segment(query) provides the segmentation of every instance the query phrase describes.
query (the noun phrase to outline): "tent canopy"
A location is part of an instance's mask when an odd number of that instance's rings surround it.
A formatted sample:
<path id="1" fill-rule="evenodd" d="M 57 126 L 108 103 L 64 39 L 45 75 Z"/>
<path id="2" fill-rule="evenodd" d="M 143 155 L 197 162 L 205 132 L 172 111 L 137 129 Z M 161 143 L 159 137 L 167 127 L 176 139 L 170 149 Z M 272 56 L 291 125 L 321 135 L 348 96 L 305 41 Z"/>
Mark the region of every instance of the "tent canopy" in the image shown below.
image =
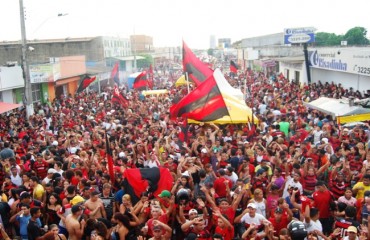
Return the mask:
<path id="1" fill-rule="evenodd" d="M 360 106 L 350 106 L 348 100 L 344 99 L 334 99 L 332 98 L 322 97 L 318 99 L 308 103 L 304 103 L 304 105 L 310 108 L 315 109 L 322 112 L 332 116 L 335 117 L 343 116 L 356 115 L 361 114 L 370 113 L 370 109 L 367 109 Z"/>
<path id="2" fill-rule="evenodd" d="M 166 89 L 159 89 L 157 90 L 146 90 L 142 91 L 142 94 L 145 96 L 150 95 L 154 95 L 167 94 L 168 92 L 168 90 Z"/>
<path id="3" fill-rule="evenodd" d="M 22 104 L 16 104 L 12 103 L 0 102 L 0 114 L 7 112 L 14 109 L 22 106 Z"/>

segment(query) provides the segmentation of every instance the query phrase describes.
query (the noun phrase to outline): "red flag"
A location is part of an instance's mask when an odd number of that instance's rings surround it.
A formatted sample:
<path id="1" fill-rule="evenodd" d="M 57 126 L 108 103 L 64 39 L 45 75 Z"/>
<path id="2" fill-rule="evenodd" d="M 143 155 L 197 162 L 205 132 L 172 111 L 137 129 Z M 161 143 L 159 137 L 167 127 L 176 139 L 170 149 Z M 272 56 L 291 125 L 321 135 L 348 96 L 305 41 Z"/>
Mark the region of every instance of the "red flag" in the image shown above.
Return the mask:
<path id="1" fill-rule="evenodd" d="M 114 87 L 113 96 L 111 100 L 114 103 L 116 103 L 124 107 L 128 107 L 129 103 L 128 101 L 119 90 L 117 86 L 115 85 Z"/>
<path id="2" fill-rule="evenodd" d="M 236 63 L 232 60 L 230 62 L 230 72 L 237 73 L 238 67 Z"/>
<path id="3" fill-rule="evenodd" d="M 146 90 L 148 88 L 152 89 L 152 86 L 150 82 L 147 77 L 147 72 L 145 71 L 143 71 L 136 77 L 133 84 L 133 88 L 135 89 L 142 90 Z"/>
<path id="4" fill-rule="evenodd" d="M 111 73 L 111 79 L 113 79 L 114 83 L 119 86 L 119 62 L 117 62 L 114 66 Z"/>
<path id="5" fill-rule="evenodd" d="M 184 71 L 188 73 L 188 77 L 198 86 L 203 82 L 210 76 L 213 74 L 213 71 L 204 63 L 199 60 L 183 41 L 183 67 Z"/>
<path id="6" fill-rule="evenodd" d="M 134 204 L 139 201 L 142 193 L 147 192 L 153 193 L 156 198 L 164 190 L 172 190 L 173 178 L 169 170 L 166 168 L 161 167 L 157 168 L 154 168 L 129 168 L 125 170 L 123 174 L 124 178 L 124 185 L 125 193 L 130 195 Z"/>
<path id="7" fill-rule="evenodd" d="M 88 75 L 85 75 L 81 76 L 82 81 L 81 81 L 79 86 L 76 92 L 77 93 L 79 93 L 86 89 L 88 86 L 96 80 L 96 76 L 90 77 Z"/>
<path id="8" fill-rule="evenodd" d="M 202 122 L 212 121 L 228 115 L 229 113 L 224 100 L 213 74 L 208 79 L 199 85 L 199 86 L 170 108 L 170 116 L 173 120 L 177 117 L 181 117 L 185 116 L 191 119 Z"/>
<path id="9" fill-rule="evenodd" d="M 154 76 L 152 64 L 150 64 L 149 71 L 149 80 L 148 80 L 149 82 L 149 86 L 151 86 L 150 88 L 152 89 L 154 85 Z"/>
<path id="10" fill-rule="evenodd" d="M 108 134 L 106 134 L 106 153 L 108 164 L 108 168 L 110 177 L 113 184 L 114 184 L 115 180 L 115 178 L 113 162 L 112 152 L 111 151 L 109 142 L 108 138 Z"/>

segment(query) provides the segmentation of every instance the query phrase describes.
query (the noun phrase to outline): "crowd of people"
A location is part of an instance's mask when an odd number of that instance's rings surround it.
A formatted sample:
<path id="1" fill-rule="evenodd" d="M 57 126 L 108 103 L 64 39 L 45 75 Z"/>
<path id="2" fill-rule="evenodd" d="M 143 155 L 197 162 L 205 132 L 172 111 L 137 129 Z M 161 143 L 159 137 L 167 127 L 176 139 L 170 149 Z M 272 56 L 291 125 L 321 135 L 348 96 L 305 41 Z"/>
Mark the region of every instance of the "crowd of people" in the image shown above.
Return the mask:
<path id="1" fill-rule="evenodd" d="M 24 110 L 17 110 L 0 116 L 1 158 L 0 181 L 1 187 L 0 218 L 2 239 L 89 239 L 93 240 L 150 239 L 215 239 L 219 240 L 244 239 L 310 239 L 342 239 L 359 240 L 369 239 L 370 197 L 370 177 L 369 124 L 365 123 L 348 128 L 338 125 L 334 118 L 312 109 L 307 109 L 303 103 L 324 96 L 338 98 L 342 96 L 366 97 L 365 95 L 332 83 L 301 85 L 291 82 L 280 75 L 269 79 L 262 73 L 249 71 L 229 80 L 235 87 L 247 77 L 248 93 L 247 103 L 253 110 L 260 123 L 218 125 L 211 123 L 190 124 L 183 138 L 183 119 L 171 120 L 169 110 L 173 99 L 177 99 L 187 93 L 186 88 L 171 88 L 168 95 L 143 97 L 136 91 L 124 92 L 129 102 L 128 106 L 120 106 L 110 102 L 111 90 L 107 89 L 102 95 L 92 92 L 83 92 L 75 96 L 60 97 L 47 104 L 37 105 L 35 114 L 26 120 Z M 125 191 L 123 173 L 131 168 L 167 168 L 173 177 L 172 189 L 164 190 L 156 196 L 150 191 L 142 192 L 137 201 Z M 114 165 L 114 180 L 109 173 L 106 143 L 108 139 Z"/>

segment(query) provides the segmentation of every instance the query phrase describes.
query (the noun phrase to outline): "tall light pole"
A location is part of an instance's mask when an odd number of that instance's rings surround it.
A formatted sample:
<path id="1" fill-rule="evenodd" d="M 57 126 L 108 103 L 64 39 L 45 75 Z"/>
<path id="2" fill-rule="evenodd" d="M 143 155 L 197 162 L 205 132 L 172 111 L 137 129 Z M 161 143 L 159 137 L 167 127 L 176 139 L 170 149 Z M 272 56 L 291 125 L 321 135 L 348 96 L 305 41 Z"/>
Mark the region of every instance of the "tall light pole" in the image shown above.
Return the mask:
<path id="1" fill-rule="evenodd" d="M 33 104 L 32 91 L 31 83 L 30 78 L 29 66 L 27 60 L 27 47 L 26 30 L 24 14 L 24 11 L 23 0 L 19 0 L 20 12 L 21 33 L 22 49 L 22 64 L 23 74 L 25 82 L 25 88 L 23 102 L 26 106 L 26 110 L 27 120 L 28 120 L 30 116 L 34 114 Z"/>

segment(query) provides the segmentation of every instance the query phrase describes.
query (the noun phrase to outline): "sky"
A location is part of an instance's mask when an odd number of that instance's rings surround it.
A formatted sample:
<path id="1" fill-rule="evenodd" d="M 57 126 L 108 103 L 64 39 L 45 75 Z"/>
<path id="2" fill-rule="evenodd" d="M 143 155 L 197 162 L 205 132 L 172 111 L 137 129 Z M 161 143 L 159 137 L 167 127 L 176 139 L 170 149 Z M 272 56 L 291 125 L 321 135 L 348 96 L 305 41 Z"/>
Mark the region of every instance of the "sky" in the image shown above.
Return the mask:
<path id="1" fill-rule="evenodd" d="M 357 26 L 364 27 L 370 31 L 370 24 L 366 1 L 360 0 L 345 1 L 313 0 L 309 1 L 295 0 L 260 0 L 256 1 L 246 0 L 24 0 L 26 20 L 27 40 L 102 36 L 128 37 L 134 34 L 143 34 L 153 37 L 154 47 L 181 46 L 182 38 L 190 48 L 209 48 L 211 34 L 218 38 L 231 38 L 232 42 L 247 38 L 282 32 L 285 28 L 314 27 L 319 32 L 328 32 L 338 34 L 344 34 L 350 29 Z M 0 41 L 21 40 L 19 0 L 0 0 Z M 58 13 L 69 14 L 62 17 L 57 17 Z"/>

